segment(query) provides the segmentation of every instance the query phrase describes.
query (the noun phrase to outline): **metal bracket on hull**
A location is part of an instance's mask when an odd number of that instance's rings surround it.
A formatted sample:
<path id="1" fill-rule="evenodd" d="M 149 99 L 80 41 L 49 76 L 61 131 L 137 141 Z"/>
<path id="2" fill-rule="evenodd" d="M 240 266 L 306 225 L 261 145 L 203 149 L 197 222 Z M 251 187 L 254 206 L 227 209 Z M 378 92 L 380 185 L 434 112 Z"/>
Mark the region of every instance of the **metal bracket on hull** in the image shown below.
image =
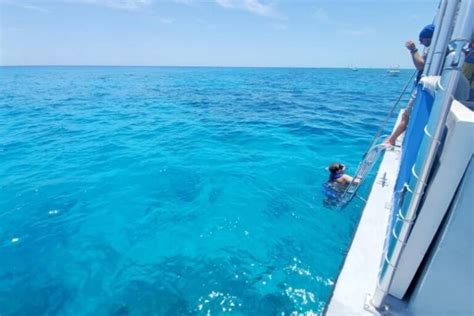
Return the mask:
<path id="1" fill-rule="evenodd" d="M 386 172 L 382 175 L 383 176 L 379 178 L 376 183 L 380 185 L 382 186 L 380 187 L 384 187 L 389 184 L 389 182 L 387 178 L 387 174 Z"/>
<path id="2" fill-rule="evenodd" d="M 372 302 L 372 295 L 369 293 L 366 294 L 364 305 L 364 310 L 372 314 L 372 315 L 381 316 L 387 316 L 389 315 L 390 307 L 387 305 L 383 305 L 382 308 L 379 309 L 375 308 L 375 307 Z"/>

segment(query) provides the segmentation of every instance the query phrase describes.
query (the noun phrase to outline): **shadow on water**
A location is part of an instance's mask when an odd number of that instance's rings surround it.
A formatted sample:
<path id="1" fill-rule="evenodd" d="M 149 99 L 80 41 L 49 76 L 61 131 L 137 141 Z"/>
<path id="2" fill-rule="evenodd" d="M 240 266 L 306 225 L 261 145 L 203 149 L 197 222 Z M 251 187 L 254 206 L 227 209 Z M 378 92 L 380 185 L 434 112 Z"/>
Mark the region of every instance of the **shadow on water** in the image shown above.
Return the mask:
<path id="1" fill-rule="evenodd" d="M 287 216 L 292 213 L 295 209 L 295 208 L 291 202 L 283 196 L 279 195 L 274 195 L 267 204 L 263 211 L 263 213 L 267 215 L 271 218 L 280 218 L 284 216 Z"/>

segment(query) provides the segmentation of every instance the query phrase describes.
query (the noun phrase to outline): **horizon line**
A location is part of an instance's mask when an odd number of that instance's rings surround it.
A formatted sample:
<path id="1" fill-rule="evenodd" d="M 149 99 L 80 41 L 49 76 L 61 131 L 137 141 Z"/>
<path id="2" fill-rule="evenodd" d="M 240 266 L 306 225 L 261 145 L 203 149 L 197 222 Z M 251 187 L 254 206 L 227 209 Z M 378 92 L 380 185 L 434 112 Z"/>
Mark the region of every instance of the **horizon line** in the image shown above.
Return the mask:
<path id="1" fill-rule="evenodd" d="M 365 67 L 350 66 L 229 66 L 207 65 L 115 65 L 93 64 L 64 64 L 60 65 L 50 64 L 32 64 L 30 65 L 0 65 L 0 67 L 145 67 L 168 68 L 283 68 L 306 69 L 354 69 L 352 68 L 361 69 L 390 69 L 394 66 L 378 67 L 370 67 L 364 66 Z M 412 68 L 406 68 L 400 67 L 397 69 L 404 70 L 409 70 Z"/>

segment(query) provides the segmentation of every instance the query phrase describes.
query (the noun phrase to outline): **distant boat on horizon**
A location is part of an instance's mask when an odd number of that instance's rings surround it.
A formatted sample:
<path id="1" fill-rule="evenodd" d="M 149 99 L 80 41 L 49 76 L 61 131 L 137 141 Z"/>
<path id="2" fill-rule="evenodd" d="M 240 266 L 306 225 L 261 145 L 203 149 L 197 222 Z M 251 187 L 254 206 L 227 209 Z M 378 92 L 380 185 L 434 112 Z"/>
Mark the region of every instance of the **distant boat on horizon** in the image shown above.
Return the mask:
<path id="1" fill-rule="evenodd" d="M 398 65 L 395 67 L 390 67 L 388 70 L 389 75 L 392 76 L 398 76 L 400 72 L 400 66 Z"/>

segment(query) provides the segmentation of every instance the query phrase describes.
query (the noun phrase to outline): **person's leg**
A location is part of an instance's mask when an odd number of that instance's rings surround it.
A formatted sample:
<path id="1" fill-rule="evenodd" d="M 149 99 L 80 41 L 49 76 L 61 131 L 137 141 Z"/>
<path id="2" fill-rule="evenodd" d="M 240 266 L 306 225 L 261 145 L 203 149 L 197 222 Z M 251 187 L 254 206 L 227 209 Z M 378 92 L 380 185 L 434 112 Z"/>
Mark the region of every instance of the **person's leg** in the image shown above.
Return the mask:
<path id="1" fill-rule="evenodd" d="M 416 97 L 416 95 L 413 95 L 410 99 L 399 123 L 396 127 L 393 133 L 385 140 L 383 145 L 388 146 L 395 146 L 397 138 L 405 131 L 409 121 L 409 117 Z"/>
<path id="2" fill-rule="evenodd" d="M 387 139 L 384 143 L 384 144 L 392 146 L 395 146 L 397 138 L 405 131 L 408 123 L 409 117 L 404 113 L 399 123 L 392 134 Z"/>

